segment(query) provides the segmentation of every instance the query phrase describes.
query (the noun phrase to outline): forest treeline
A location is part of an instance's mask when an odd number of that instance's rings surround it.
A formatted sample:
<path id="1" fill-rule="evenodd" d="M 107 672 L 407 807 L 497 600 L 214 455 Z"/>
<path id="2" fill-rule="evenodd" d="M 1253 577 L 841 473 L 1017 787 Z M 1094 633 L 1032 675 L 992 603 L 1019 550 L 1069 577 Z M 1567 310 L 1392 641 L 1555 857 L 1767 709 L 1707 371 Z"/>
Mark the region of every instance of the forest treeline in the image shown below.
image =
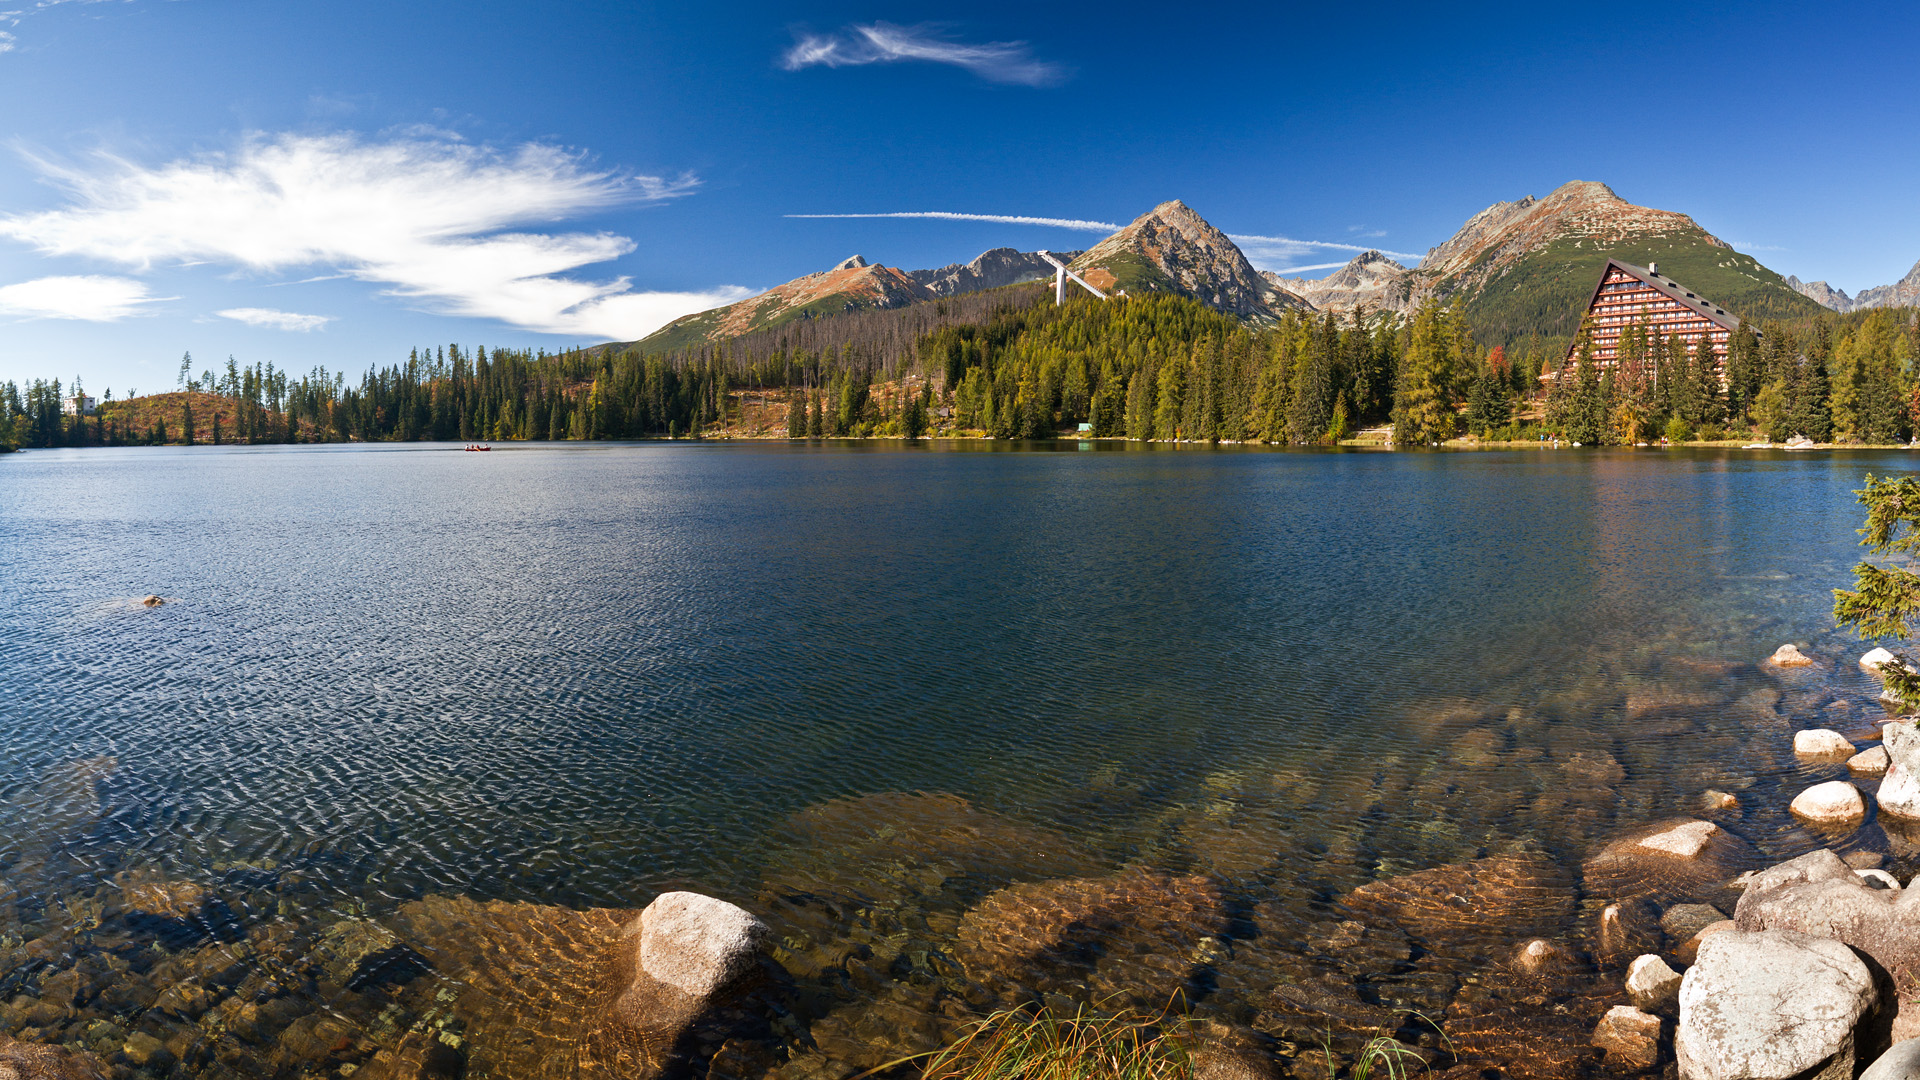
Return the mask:
<path id="1" fill-rule="evenodd" d="M 1635 326 L 1623 338 L 1621 363 L 1602 367 L 1582 331 L 1572 360 L 1479 347 L 1459 309 L 1429 303 L 1413 313 L 1287 314 L 1274 324 L 1254 327 L 1187 298 L 1155 293 L 1106 303 L 1084 297 L 1055 308 L 1047 289 L 1019 286 L 903 308 L 823 317 L 675 353 L 648 355 L 621 345 L 556 353 L 453 345 L 414 349 L 404 362 L 371 369 L 355 381 L 320 367 L 302 376 L 233 360 L 195 376 L 191 356 L 183 358 L 176 391 L 114 400 L 108 392 L 93 415 L 74 415 L 62 405 L 81 388 L 52 381 L 0 385 L 0 440 L 22 446 L 414 440 L 595 440 L 742 434 L 852 437 L 972 433 L 1000 439 L 1045 438 L 1064 432 L 1135 439 L 1328 444 L 1364 428 L 1390 425 L 1399 446 L 1424 445 L 1467 433 L 1494 439 L 1558 436 L 1591 445 L 1689 438 L 1804 435 L 1817 440 L 1888 442 L 1910 439 L 1920 399 L 1914 361 L 1920 350 L 1913 310 L 1881 310 L 1774 323 L 1732 337 L 1723 377 L 1682 343 Z"/>

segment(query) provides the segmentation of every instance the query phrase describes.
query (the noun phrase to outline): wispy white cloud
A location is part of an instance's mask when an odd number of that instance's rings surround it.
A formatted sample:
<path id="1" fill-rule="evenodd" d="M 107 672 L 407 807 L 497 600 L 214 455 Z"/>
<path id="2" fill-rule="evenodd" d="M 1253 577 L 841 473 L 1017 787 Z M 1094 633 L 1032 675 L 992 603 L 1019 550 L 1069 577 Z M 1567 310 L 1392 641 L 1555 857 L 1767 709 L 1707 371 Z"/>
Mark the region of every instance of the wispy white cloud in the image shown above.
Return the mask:
<path id="1" fill-rule="evenodd" d="M 1387 234 L 1385 230 L 1359 225 L 1353 225 L 1348 227 L 1347 231 L 1351 234 L 1363 237 L 1372 238 L 1383 237 Z"/>
<path id="2" fill-rule="evenodd" d="M 908 61 L 922 61 L 958 66 L 990 82 L 1042 87 L 1056 84 L 1066 79 L 1067 71 L 1058 64 L 1035 59 L 1026 41 L 968 44 L 943 38 L 934 26 L 903 27 L 880 21 L 867 26 L 852 26 L 835 35 L 803 34 L 782 57 L 782 66 L 791 72 L 814 66 L 838 67 Z"/>
<path id="3" fill-rule="evenodd" d="M 548 233 L 518 230 L 624 204 L 658 202 L 687 194 L 698 185 L 690 175 L 672 179 L 594 169 L 578 154 L 536 143 L 505 152 L 443 138 L 419 137 L 366 142 L 351 135 L 253 137 L 231 152 L 206 154 L 150 167 L 103 153 L 76 165 L 25 154 L 45 178 L 68 194 L 68 204 L 54 210 L 0 216 L 0 233 L 47 255 L 96 259 L 143 271 L 157 263 L 211 262 L 259 272 L 316 267 L 385 286 L 384 292 L 432 312 L 494 319 L 541 332 L 626 339 L 642 336 L 675 317 L 737 299 L 747 292 L 731 285 L 701 292 L 635 293 L 626 277 L 594 283 L 562 275 L 636 251 L 635 240 L 608 232 Z"/>
<path id="4" fill-rule="evenodd" d="M 892 212 L 888 213 L 790 214 L 783 216 L 794 219 L 867 219 L 874 218 L 951 220 L 1041 226 L 1093 232 L 1112 233 L 1121 227 L 1114 223 L 1078 219 L 946 212 Z"/>
<path id="5" fill-rule="evenodd" d="M 47 9 L 71 3 L 90 4 L 109 2 L 109 0 L 37 0 L 31 6 L 18 9 L 0 10 L 0 24 L 12 28 L 18 28 L 26 17 L 37 14 Z M 18 46 L 18 37 L 8 30 L 0 30 L 0 54 L 14 51 Z M 131 4 L 132 0 L 120 0 Z"/>
<path id="6" fill-rule="evenodd" d="M 218 316 L 253 326 L 296 332 L 308 332 L 324 327 L 326 323 L 334 321 L 334 317 L 290 312 L 273 309 L 248 307 L 227 309 L 216 312 Z"/>
<path id="7" fill-rule="evenodd" d="M 1326 268 L 1319 264 L 1306 264 L 1307 260 L 1325 256 L 1329 251 L 1361 252 L 1380 249 L 1344 243 L 1293 239 L 1288 237 L 1241 234 L 1228 234 L 1256 268 L 1277 273 L 1285 273 Z M 1403 262 L 1420 259 L 1418 255 L 1383 250 L 1382 254 Z"/>
<path id="8" fill-rule="evenodd" d="M 0 287 L 0 313 L 19 317 L 104 322 L 113 322 L 146 312 L 145 305 L 175 297 L 152 297 L 145 283 L 130 278 L 94 275 L 70 275 L 45 277 Z"/>

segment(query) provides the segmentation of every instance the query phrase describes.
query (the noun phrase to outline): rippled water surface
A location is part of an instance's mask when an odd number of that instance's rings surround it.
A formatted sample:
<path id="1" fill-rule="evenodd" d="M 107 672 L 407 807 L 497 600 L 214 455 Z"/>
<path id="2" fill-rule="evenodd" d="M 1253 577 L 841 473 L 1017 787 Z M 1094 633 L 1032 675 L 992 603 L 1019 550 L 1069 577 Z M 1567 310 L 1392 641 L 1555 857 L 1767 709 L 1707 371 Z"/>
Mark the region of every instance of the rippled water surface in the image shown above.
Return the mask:
<path id="1" fill-rule="evenodd" d="M 1419 935 L 1363 963 L 1351 890 L 1413 871 L 1523 853 L 1564 871 L 1566 908 L 1535 930 L 1595 958 L 1591 910 L 1608 900 L 1579 870 L 1597 845 L 1642 823 L 1698 812 L 1703 787 L 1735 792 L 1741 807 L 1715 819 L 1764 858 L 1831 843 L 1905 856 L 1874 824 L 1844 839 L 1808 834 L 1783 809 L 1803 786 L 1847 771 L 1793 760 L 1790 731 L 1819 725 L 1871 740 L 1877 685 L 1851 662 L 1866 647 L 1831 629 L 1831 594 L 1855 559 L 1861 474 L 1909 470 L 1904 454 L 1682 452 L 1399 454 L 1119 448 L 770 445 L 506 446 L 481 456 L 439 446 L 49 451 L 0 458 L 0 1033 L 87 1048 L 124 1076 L 376 1075 L 407 1031 L 444 1031 L 472 1076 L 591 1073 L 590 1055 L 502 1048 L 503 1027 L 571 1046 L 558 983 L 530 1020 L 458 959 L 482 934 L 457 905 L 498 900 L 494 912 L 639 908 L 665 888 L 696 888 L 752 907 L 775 926 L 785 986 L 764 1025 L 698 1066 L 719 1074 L 838 1077 L 931 1043 L 993 1004 L 1182 992 L 1204 1014 L 1263 1032 L 1283 1062 L 1306 1052 L 1300 1026 L 1415 1033 L 1411 1015 L 1472 1017 L 1473 971 L 1511 941 L 1449 949 Z M 1094 936 L 1007 954 L 1009 909 L 1045 910 L 1061 880 Z M 371 980 L 340 927 L 421 958 Z M 1193 915 L 1157 930 L 1122 912 L 1121 893 Z M 1756 664 L 1787 640 L 1819 661 L 1801 673 Z M 1320 987 L 1335 1004 L 1275 998 L 1276 985 Z"/>

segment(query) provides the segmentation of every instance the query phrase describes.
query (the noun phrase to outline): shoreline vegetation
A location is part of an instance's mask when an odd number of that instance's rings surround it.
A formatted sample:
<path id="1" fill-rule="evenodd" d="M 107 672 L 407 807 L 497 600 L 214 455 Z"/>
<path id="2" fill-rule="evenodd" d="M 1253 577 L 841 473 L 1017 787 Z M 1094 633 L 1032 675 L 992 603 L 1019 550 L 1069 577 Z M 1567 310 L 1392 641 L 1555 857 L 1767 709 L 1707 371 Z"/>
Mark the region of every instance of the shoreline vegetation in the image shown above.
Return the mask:
<path id="1" fill-rule="evenodd" d="M 1821 445 L 1906 446 L 1920 423 L 1920 312 L 1885 308 L 1767 324 L 1731 335 L 1724 363 L 1637 324 L 1627 329 L 1617 364 L 1595 361 L 1588 326 L 1575 338 L 1570 359 L 1536 336 L 1523 354 L 1478 347 L 1459 310 L 1431 300 L 1414 312 L 1289 313 L 1269 324 L 1248 323 L 1184 297 L 1163 294 L 1053 306 L 1047 289 L 1024 284 L 906 308 L 828 315 L 683 351 L 645 355 L 615 344 L 555 353 L 453 345 L 414 349 L 403 363 L 368 370 L 356 383 L 321 366 L 298 378 L 267 363 L 244 366 L 230 356 L 219 374 L 183 356 L 175 390 L 154 394 L 105 392 L 93 406 L 79 379 L 0 383 L 0 446 L 12 448 L 434 440 L 477 442 L 667 439 L 976 437 L 997 440 L 1083 439 L 1271 445 L 1380 446 L 1367 432 L 1390 431 L 1392 447 L 1734 445 L 1802 439 Z"/>

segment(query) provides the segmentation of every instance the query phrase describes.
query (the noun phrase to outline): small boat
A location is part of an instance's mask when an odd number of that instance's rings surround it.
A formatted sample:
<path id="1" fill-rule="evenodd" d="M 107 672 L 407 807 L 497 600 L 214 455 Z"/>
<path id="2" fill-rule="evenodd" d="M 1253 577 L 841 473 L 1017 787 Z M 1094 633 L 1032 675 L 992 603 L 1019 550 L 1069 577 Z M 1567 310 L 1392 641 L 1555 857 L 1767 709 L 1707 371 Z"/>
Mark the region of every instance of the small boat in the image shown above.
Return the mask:
<path id="1" fill-rule="evenodd" d="M 467 443 L 464 448 L 468 452 L 491 451 L 491 446 L 487 444 L 473 443 Z"/>

